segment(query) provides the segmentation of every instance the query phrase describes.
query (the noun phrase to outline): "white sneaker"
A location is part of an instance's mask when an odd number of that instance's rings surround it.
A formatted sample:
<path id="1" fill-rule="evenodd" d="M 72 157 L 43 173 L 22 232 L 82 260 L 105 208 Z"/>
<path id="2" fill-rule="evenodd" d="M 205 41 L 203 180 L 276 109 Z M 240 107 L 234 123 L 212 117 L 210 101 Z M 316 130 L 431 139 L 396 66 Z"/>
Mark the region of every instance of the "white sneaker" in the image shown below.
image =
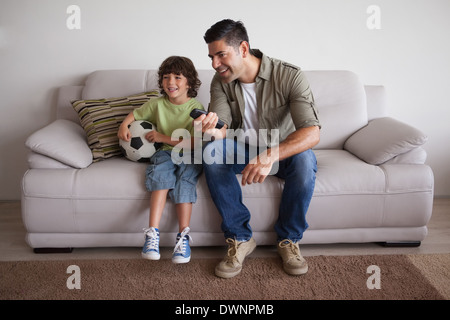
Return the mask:
<path id="1" fill-rule="evenodd" d="M 182 232 L 177 234 L 177 238 L 175 247 L 173 252 L 172 261 L 174 263 L 186 263 L 190 261 L 191 255 L 191 251 L 189 241 L 193 241 L 190 235 L 189 234 L 190 228 L 186 227 Z"/>
<path id="2" fill-rule="evenodd" d="M 150 228 L 144 228 L 145 239 L 145 243 L 141 254 L 143 258 L 151 260 L 159 260 L 160 258 L 159 244 L 160 238 L 159 230 L 156 228 L 152 227 Z"/>

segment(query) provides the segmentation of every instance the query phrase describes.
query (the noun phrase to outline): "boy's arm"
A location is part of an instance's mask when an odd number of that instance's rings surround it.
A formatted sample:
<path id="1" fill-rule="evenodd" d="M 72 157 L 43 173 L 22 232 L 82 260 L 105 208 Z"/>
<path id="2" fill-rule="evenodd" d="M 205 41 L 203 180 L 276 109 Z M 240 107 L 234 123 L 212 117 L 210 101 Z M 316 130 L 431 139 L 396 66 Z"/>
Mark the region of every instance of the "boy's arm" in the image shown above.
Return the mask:
<path id="1" fill-rule="evenodd" d="M 133 112 L 132 110 L 123 121 L 120 126 L 117 134 L 119 139 L 126 141 L 130 141 L 131 137 L 131 134 L 128 128 L 128 127 L 135 119 Z"/>
<path id="2" fill-rule="evenodd" d="M 153 130 L 149 132 L 148 132 L 145 137 L 148 141 L 155 143 L 162 143 L 175 147 L 177 147 L 181 149 L 190 150 L 194 148 L 195 144 L 195 137 L 182 137 L 183 136 L 177 137 L 174 133 L 172 137 L 168 136 L 165 135 L 154 130 Z M 200 142 L 199 141 L 201 147 L 201 140 Z"/>

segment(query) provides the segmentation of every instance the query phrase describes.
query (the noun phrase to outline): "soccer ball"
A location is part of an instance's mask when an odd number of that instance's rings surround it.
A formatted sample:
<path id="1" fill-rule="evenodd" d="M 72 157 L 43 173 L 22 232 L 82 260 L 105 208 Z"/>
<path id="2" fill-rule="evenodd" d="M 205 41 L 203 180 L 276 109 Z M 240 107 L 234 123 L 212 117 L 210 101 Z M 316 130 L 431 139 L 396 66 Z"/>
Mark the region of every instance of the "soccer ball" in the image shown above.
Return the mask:
<path id="1" fill-rule="evenodd" d="M 149 131 L 157 129 L 151 122 L 141 120 L 137 120 L 132 122 L 128 127 L 131 134 L 131 138 L 129 142 L 119 139 L 120 148 L 126 158 L 132 161 L 141 162 L 148 162 L 151 156 L 158 150 L 161 145 L 160 143 L 153 143 L 148 141 L 145 136 Z"/>

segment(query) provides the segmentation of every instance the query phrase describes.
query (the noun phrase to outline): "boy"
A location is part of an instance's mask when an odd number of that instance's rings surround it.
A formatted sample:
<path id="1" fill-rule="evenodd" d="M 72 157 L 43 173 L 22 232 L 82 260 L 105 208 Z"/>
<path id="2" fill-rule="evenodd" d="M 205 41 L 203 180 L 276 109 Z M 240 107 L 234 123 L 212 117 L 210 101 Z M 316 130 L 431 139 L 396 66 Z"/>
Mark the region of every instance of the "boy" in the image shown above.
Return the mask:
<path id="1" fill-rule="evenodd" d="M 186 263 L 190 261 L 191 253 L 189 242 L 191 238 L 189 234 L 189 226 L 192 210 L 192 205 L 196 200 L 196 184 L 202 169 L 201 164 L 173 163 L 171 156 L 171 152 L 180 152 L 173 148 L 181 142 L 171 138 L 173 131 L 180 129 L 187 129 L 193 138 L 193 120 L 189 114 L 194 108 L 205 110 L 200 102 L 195 99 L 197 91 L 201 84 L 196 70 L 191 60 L 187 58 L 178 56 L 173 56 L 166 59 L 161 65 L 158 72 L 159 79 L 158 83 L 162 96 L 151 100 L 129 114 L 122 123 L 118 132 L 118 138 L 127 141 L 132 137 L 127 125 L 136 120 L 146 120 L 156 125 L 156 130 L 150 131 L 145 137 L 151 142 L 164 144 L 150 159 L 150 164 L 146 171 L 146 188 L 151 191 L 149 228 L 144 228 L 145 242 L 141 255 L 148 260 L 160 260 L 159 243 L 159 224 L 168 194 L 175 203 L 179 225 L 179 230 L 172 258 L 173 263 Z M 194 142 L 192 137 L 190 141 L 183 141 L 183 151 L 193 147 Z"/>

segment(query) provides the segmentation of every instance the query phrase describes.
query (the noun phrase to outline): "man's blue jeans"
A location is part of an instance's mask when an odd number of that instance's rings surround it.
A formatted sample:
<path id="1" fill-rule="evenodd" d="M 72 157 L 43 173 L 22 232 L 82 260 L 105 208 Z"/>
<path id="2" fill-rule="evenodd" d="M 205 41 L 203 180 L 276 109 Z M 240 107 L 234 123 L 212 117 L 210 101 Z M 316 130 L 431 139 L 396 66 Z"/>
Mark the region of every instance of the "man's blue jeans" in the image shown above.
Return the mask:
<path id="1" fill-rule="evenodd" d="M 222 228 L 225 238 L 230 238 L 240 241 L 249 240 L 252 236 L 252 230 L 249 224 L 250 218 L 250 212 L 243 203 L 241 187 L 236 175 L 242 171 L 255 154 L 249 146 L 229 139 L 214 141 L 205 146 L 203 154 L 203 167 L 210 192 L 213 200 L 222 218 Z M 274 175 L 285 180 L 279 211 L 278 219 L 275 225 L 278 241 L 289 239 L 296 243 L 303 237 L 303 232 L 307 229 L 306 214 L 314 191 L 317 166 L 316 156 L 311 149 L 276 163 Z"/>

